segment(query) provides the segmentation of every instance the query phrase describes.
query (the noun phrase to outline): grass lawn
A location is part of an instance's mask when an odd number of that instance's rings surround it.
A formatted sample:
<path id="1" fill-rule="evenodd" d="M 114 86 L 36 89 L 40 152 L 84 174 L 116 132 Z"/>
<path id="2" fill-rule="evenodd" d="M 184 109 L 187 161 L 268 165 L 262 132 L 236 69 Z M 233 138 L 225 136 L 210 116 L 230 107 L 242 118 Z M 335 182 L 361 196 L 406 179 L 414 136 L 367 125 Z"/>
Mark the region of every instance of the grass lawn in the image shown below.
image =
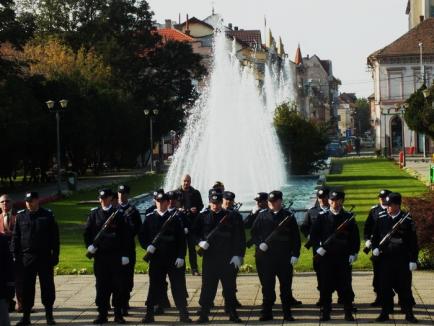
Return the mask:
<path id="1" fill-rule="evenodd" d="M 421 182 L 401 170 L 393 162 L 381 159 L 338 159 L 336 163 L 341 163 L 343 167 L 341 173 L 327 176 L 327 182 L 328 186 L 343 186 L 346 193 L 346 206 L 356 205 L 354 209 L 361 233 L 363 232 L 363 226 L 369 210 L 378 201 L 377 196 L 379 190 L 385 188 L 402 193 L 405 196 L 417 196 L 427 191 L 427 187 Z M 92 262 L 85 257 L 85 248 L 83 242 L 83 227 L 90 209 L 92 205 L 77 205 L 78 201 L 96 198 L 96 191 L 87 191 L 78 193 L 67 199 L 47 205 L 53 210 L 59 222 L 61 234 L 61 255 L 58 273 L 78 273 L 82 271 L 89 274 L 92 270 Z M 139 178 L 129 182 L 132 188 L 132 194 L 135 195 L 155 189 L 162 183 L 163 175 L 152 175 Z M 302 247 L 301 257 L 296 267 L 296 271 L 312 271 L 312 252 Z M 354 264 L 354 269 L 371 269 L 370 258 L 361 251 L 359 255 L 359 260 Z M 254 248 L 247 249 L 244 268 L 248 267 L 246 271 L 251 271 L 255 270 L 254 257 Z M 137 260 L 136 271 L 141 272 L 147 271 L 147 266 L 142 259 L 144 251 L 137 245 Z"/>

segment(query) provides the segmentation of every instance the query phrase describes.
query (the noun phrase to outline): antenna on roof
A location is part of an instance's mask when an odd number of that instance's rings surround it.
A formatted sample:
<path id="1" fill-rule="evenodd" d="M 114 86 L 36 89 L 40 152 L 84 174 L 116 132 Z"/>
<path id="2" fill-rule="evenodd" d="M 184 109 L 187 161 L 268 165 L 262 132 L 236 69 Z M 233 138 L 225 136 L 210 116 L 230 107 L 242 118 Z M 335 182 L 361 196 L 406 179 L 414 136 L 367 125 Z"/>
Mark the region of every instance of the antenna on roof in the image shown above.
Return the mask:
<path id="1" fill-rule="evenodd" d="M 215 2 L 213 1 L 211 2 L 212 6 L 212 15 L 215 15 Z"/>

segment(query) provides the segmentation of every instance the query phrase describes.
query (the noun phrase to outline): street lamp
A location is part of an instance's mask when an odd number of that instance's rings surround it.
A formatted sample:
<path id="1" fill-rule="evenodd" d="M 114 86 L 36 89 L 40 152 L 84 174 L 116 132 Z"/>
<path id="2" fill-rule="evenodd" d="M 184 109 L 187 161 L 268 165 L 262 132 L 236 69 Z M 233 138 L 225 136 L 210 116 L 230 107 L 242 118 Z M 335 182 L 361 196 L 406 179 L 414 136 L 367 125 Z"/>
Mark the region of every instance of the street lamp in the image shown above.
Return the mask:
<path id="1" fill-rule="evenodd" d="M 148 110 L 150 109 L 144 109 L 143 113 L 144 111 L 145 116 L 149 116 L 150 124 L 150 156 L 151 162 L 150 172 L 153 173 L 153 117 L 158 115 L 159 111 L 158 109 Z"/>
<path id="2" fill-rule="evenodd" d="M 54 112 L 56 115 L 56 120 L 57 140 L 57 192 L 60 196 L 61 192 L 61 169 L 60 146 L 60 112 L 66 109 L 68 104 L 68 100 L 64 99 L 63 99 L 58 102 L 57 106 L 55 101 L 51 100 L 46 101 L 46 104 L 50 112 Z"/>

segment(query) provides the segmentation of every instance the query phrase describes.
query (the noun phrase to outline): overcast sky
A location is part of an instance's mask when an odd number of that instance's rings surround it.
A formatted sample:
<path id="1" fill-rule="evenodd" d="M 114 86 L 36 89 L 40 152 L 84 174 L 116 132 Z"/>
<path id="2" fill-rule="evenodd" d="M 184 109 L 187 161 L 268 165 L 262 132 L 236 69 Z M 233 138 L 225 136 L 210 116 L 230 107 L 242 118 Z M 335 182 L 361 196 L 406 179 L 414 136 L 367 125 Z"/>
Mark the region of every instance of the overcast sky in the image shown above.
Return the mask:
<path id="1" fill-rule="evenodd" d="M 223 15 L 225 24 L 231 23 L 244 29 L 259 29 L 264 30 L 264 16 L 276 39 L 281 36 L 287 53 L 293 61 L 298 42 L 300 43 L 303 56 L 316 54 L 322 59 L 332 59 L 334 75 L 342 80 L 341 92 L 354 92 L 360 97 L 366 97 L 373 93 L 372 79 L 367 71 L 366 59 L 369 54 L 387 45 L 408 31 L 408 17 L 405 13 L 407 0 L 213 0 L 147 0 L 155 14 L 154 19 L 162 23 L 167 17 L 177 21 L 180 12 L 183 21 L 187 13 L 191 16 L 203 19 L 211 14 L 213 3 L 216 12 Z"/>

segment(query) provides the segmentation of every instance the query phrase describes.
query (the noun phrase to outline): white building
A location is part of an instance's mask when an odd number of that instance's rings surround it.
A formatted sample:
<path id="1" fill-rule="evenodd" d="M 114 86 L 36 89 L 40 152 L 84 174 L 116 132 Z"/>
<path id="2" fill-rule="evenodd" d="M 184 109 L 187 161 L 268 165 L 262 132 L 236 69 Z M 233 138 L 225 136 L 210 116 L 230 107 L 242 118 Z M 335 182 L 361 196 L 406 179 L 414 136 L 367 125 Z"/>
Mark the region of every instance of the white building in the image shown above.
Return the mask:
<path id="1" fill-rule="evenodd" d="M 374 82 L 374 95 L 371 99 L 372 112 L 371 121 L 375 130 L 376 140 L 376 148 L 385 151 L 389 154 L 396 154 L 405 147 L 407 153 L 422 153 L 425 145 L 426 152 L 431 152 L 429 140 L 422 135 L 410 130 L 403 119 L 402 112 L 406 100 L 424 83 L 431 85 L 433 80 L 434 64 L 434 18 L 428 18 L 395 41 L 383 48 L 375 52 L 368 57 L 368 64 L 371 69 Z M 420 55 L 421 46 L 423 51 L 421 66 Z"/>
<path id="2" fill-rule="evenodd" d="M 416 27 L 420 23 L 426 19 L 434 16 L 434 0 L 408 0 L 407 6 L 406 13 L 409 17 L 409 29 Z"/>

